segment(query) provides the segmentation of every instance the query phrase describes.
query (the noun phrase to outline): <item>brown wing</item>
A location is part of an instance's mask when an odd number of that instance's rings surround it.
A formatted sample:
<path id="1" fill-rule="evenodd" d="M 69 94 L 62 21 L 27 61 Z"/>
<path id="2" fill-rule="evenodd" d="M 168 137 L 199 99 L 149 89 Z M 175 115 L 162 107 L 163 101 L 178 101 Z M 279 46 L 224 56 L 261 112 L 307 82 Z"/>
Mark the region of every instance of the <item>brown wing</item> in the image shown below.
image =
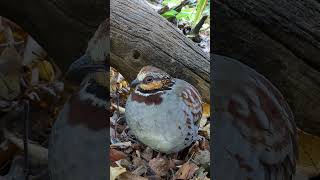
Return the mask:
<path id="1" fill-rule="evenodd" d="M 213 175 L 214 179 L 226 179 L 230 180 L 237 179 L 257 179 L 262 180 L 266 179 L 284 180 L 291 179 L 295 171 L 295 167 L 297 155 L 296 133 L 296 129 L 293 116 L 289 107 L 280 93 L 272 84 L 259 74 L 248 67 L 238 63 L 230 61 L 216 62 L 217 67 L 216 78 L 214 82 L 214 105 L 215 111 L 213 116 L 214 126 L 213 134 L 214 151 L 213 155 L 215 167 Z M 228 77 L 225 72 L 231 72 Z M 217 71 L 224 71 L 222 74 Z"/>
<path id="2" fill-rule="evenodd" d="M 188 84 L 182 89 L 181 96 L 182 98 L 184 103 L 183 108 L 188 109 L 189 114 L 190 113 L 189 117 L 192 117 L 193 123 L 199 120 L 202 116 L 202 102 L 201 97 L 198 91 L 192 85 Z M 187 111 L 186 109 L 185 111 Z"/>

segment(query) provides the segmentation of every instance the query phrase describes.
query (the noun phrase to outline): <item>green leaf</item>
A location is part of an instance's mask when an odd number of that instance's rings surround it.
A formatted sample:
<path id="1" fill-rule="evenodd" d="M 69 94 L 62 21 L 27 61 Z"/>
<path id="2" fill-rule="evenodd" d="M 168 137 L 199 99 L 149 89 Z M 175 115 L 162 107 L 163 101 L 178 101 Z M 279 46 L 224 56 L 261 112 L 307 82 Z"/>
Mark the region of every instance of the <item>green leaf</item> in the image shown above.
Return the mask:
<path id="1" fill-rule="evenodd" d="M 162 3 L 163 6 L 168 6 L 170 8 L 176 6 L 177 6 L 183 1 L 181 0 L 164 0 Z"/>
<path id="2" fill-rule="evenodd" d="M 198 0 L 197 6 L 196 9 L 196 14 L 194 19 L 192 23 L 192 28 L 194 28 L 197 24 L 201 18 L 202 16 L 202 14 L 208 2 L 208 0 Z"/>
<path id="3" fill-rule="evenodd" d="M 178 12 L 174 10 L 169 10 L 171 11 L 166 12 L 160 15 L 167 19 L 175 16 L 179 13 Z"/>
<path id="4" fill-rule="evenodd" d="M 195 13 L 193 12 L 195 12 L 195 8 L 186 8 L 184 7 L 179 14 L 176 15 L 176 19 L 179 20 L 191 21 L 194 17 Z"/>

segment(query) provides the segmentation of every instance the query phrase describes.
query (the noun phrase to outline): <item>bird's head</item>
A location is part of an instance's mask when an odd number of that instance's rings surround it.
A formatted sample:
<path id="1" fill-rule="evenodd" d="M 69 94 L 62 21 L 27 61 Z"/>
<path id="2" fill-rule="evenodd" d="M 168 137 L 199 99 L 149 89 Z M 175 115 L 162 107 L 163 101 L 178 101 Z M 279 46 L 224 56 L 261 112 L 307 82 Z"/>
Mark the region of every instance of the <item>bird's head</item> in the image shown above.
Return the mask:
<path id="1" fill-rule="evenodd" d="M 79 93 L 80 99 L 85 100 L 89 100 L 95 105 L 101 106 L 105 106 L 109 93 L 108 69 L 106 61 L 95 61 L 87 55 L 84 55 L 72 63 L 67 72 L 67 79 L 72 82 L 79 84 L 81 89 Z"/>
<path id="2" fill-rule="evenodd" d="M 158 68 L 151 66 L 146 66 L 142 68 L 134 81 L 132 81 L 131 86 L 136 86 L 138 91 L 143 92 L 149 93 L 151 92 L 160 91 L 168 89 L 174 84 L 174 80 L 170 75 Z"/>

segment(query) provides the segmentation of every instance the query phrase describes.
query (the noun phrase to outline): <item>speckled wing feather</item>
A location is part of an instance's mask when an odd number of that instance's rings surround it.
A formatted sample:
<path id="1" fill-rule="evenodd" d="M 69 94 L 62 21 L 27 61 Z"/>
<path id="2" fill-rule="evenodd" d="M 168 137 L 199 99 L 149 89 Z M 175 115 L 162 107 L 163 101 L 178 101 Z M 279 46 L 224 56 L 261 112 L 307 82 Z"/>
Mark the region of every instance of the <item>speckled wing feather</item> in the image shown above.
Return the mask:
<path id="1" fill-rule="evenodd" d="M 202 116 L 202 102 L 201 97 L 197 89 L 190 84 L 182 80 L 176 79 L 176 86 L 175 86 L 178 96 L 182 97 L 182 100 L 180 104 L 180 108 L 182 111 L 183 119 L 185 119 L 186 125 L 185 127 L 187 128 L 186 132 L 189 132 L 186 138 L 187 140 L 192 139 L 194 140 L 197 139 L 197 134 L 198 130 L 197 121 L 199 121 Z"/>
<path id="2" fill-rule="evenodd" d="M 296 132 L 296 128 L 293 115 L 288 105 L 279 91 L 267 80 L 252 69 L 242 64 L 231 59 L 226 59 L 220 58 L 214 61 L 214 104 L 213 104 L 215 111 L 213 115 L 213 146 L 214 144 L 213 163 L 214 169 L 213 178 L 219 180 L 219 179 L 238 180 L 247 179 L 258 180 L 284 180 L 291 179 L 295 171 L 295 167 L 297 155 Z"/>

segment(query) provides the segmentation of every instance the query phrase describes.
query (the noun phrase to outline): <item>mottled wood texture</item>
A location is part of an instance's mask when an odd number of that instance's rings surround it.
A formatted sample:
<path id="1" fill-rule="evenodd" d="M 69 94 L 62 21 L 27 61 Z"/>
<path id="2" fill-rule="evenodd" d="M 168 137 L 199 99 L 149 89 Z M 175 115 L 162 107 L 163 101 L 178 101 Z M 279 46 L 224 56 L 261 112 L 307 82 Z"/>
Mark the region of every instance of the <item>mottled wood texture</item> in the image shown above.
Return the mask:
<path id="1" fill-rule="evenodd" d="M 313 0 L 294 1 L 282 0 L 273 1 L 267 0 L 248 0 L 244 1 L 232 0 L 218 0 L 214 2 L 214 22 L 215 28 L 213 32 L 214 36 L 213 42 L 215 49 L 215 53 L 231 57 L 239 60 L 255 69 L 267 77 L 283 94 L 290 105 L 294 113 L 296 122 L 300 128 L 313 134 L 320 135 L 320 29 L 320 5 L 319 1 Z"/>
<path id="2" fill-rule="evenodd" d="M 39 1 L 17 0 L 0 0 L 0 16 L 3 16 L 13 21 L 22 27 L 55 59 L 62 70 L 65 70 L 72 61 L 81 56 L 86 49 L 88 41 L 102 21 L 106 18 L 109 13 L 109 9 L 107 6 L 107 1 L 103 0 L 47 0 Z"/>
<path id="3" fill-rule="evenodd" d="M 209 54 L 206 54 L 189 39 L 182 34 L 177 28 L 172 25 L 144 3 L 138 0 L 127 1 L 119 0 L 113 0 L 110 5 L 111 7 L 110 20 L 111 42 L 111 65 L 120 71 L 128 80 L 133 80 L 143 66 L 148 65 L 153 65 L 164 70 L 172 76 L 185 80 L 194 85 L 200 92 L 205 102 L 209 101 L 210 69 Z"/>

